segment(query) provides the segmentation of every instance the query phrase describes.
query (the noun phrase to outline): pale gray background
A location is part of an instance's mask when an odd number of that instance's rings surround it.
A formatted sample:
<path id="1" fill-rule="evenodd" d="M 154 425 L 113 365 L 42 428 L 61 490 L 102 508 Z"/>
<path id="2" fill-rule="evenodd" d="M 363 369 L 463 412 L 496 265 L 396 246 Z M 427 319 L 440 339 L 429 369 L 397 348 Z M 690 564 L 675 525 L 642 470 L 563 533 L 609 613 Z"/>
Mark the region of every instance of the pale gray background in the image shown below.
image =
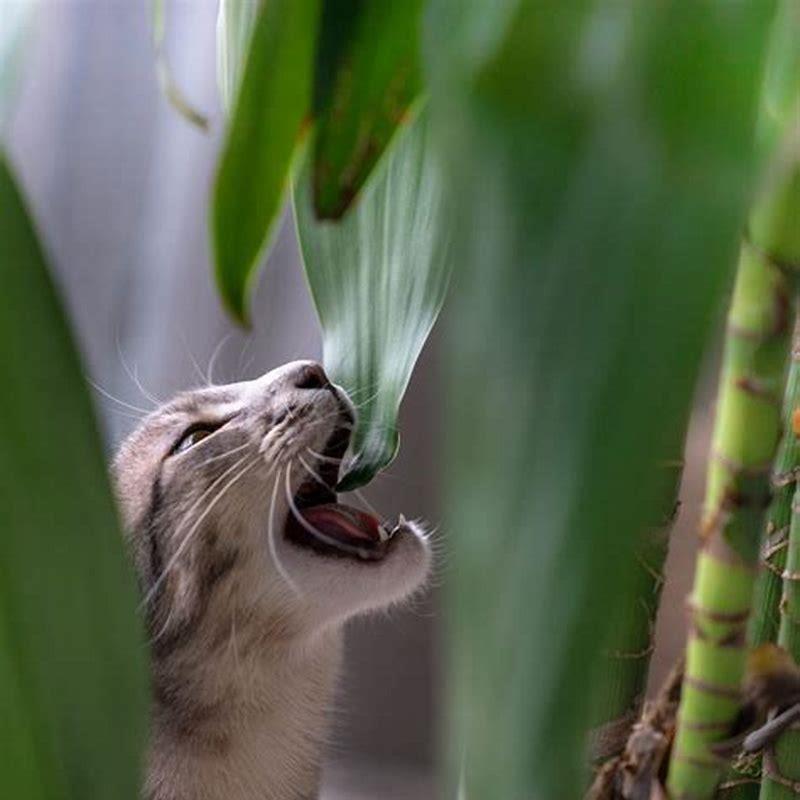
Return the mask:
<path id="1" fill-rule="evenodd" d="M 211 116 L 211 132 L 205 136 L 185 122 L 164 100 L 156 85 L 148 0 L 42 0 L 42 11 L 9 132 L 11 157 L 29 198 L 79 340 L 90 377 L 106 391 L 131 405 L 150 408 L 125 366 L 138 375 L 145 390 L 161 398 L 200 381 L 194 362 L 205 372 L 214 349 L 220 348 L 213 377 L 220 382 L 252 377 L 288 359 L 320 355 L 318 327 L 303 278 L 290 217 L 286 217 L 254 302 L 255 330 L 248 336 L 233 327 L 222 312 L 211 281 L 207 229 L 207 203 L 222 127 L 215 72 L 216 0 L 186 0 L 167 4 L 168 55 L 177 81 L 196 105 Z M 436 741 L 434 607 L 430 599 L 408 611 L 353 626 L 332 748 L 332 778 L 337 798 L 373 797 L 422 800 L 433 795 L 429 779 Z M 437 489 L 433 482 L 437 401 L 436 358 L 428 351 L 413 382 L 404 411 L 402 455 L 371 493 L 374 502 L 388 515 L 401 511 L 438 522 Z M 135 422 L 131 410 L 96 394 L 110 449 Z M 0 0 L 1 9 L 15 0 Z"/>

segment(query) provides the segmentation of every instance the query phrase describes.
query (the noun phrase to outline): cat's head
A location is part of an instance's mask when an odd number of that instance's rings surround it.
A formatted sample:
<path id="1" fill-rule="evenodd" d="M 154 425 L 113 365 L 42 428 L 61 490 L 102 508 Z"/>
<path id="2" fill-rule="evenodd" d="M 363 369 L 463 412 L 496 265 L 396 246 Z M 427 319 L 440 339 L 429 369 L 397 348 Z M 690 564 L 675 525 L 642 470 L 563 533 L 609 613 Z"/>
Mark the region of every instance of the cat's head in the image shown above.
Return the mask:
<path id="1" fill-rule="evenodd" d="M 113 472 L 123 520 L 132 548 L 151 631 L 161 640 L 178 638 L 190 626 L 199 624 L 211 608 L 279 620 L 286 635 L 301 634 L 341 622 L 359 612 L 382 608 L 405 598 L 423 583 L 431 562 L 430 550 L 422 532 L 410 522 L 388 525 L 370 513 L 339 504 L 333 490 L 356 416 L 346 394 L 330 383 L 320 365 L 304 361 L 290 363 L 252 381 L 185 392 L 147 416 L 121 447 L 114 463 Z"/>

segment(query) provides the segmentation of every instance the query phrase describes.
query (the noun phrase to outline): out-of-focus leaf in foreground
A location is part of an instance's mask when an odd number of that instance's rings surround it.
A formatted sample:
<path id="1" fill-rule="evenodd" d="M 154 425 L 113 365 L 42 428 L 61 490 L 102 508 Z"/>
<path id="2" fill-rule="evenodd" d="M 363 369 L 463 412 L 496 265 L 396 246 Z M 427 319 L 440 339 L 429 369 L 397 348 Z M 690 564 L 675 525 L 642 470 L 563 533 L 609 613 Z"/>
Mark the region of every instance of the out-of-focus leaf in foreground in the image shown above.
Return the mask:
<path id="1" fill-rule="evenodd" d="M 347 390 L 358 407 L 358 424 L 353 441 L 353 457 L 342 476 L 341 489 L 349 489 L 366 483 L 393 458 L 398 445 L 397 420 L 399 406 L 419 354 L 441 308 L 451 269 L 451 222 L 445 206 L 438 166 L 430 155 L 427 115 L 424 111 L 397 138 L 387 156 L 376 167 L 354 207 L 337 223 L 317 221 L 312 205 L 310 168 L 307 158 L 295 189 L 295 212 L 306 272 L 323 329 L 324 363 L 332 379 Z"/>
<path id="2" fill-rule="evenodd" d="M 314 48 L 316 40 L 319 0 L 271 0 L 261 5 L 252 33 L 244 70 L 231 117 L 214 187 L 211 227 L 217 281 L 223 300 L 236 319 L 247 322 L 249 291 L 280 211 L 293 154 L 302 132 L 303 123 L 310 111 Z"/>
<path id="3" fill-rule="evenodd" d="M 418 0 L 399 2 L 356 2 L 351 0 L 330 0 L 324 4 L 317 58 L 314 110 L 317 121 L 314 161 L 314 204 L 318 218 L 333 219 L 341 217 L 365 182 L 420 90 L 419 47 L 418 43 L 422 2 Z"/>
<path id="4" fill-rule="evenodd" d="M 216 42 L 217 52 L 217 80 L 223 106 L 227 112 L 231 109 L 241 80 L 241 76 L 259 6 L 258 0 L 220 0 L 218 9 Z"/>
<path id="5" fill-rule="evenodd" d="M 764 32 L 772 3 L 684 0 L 663 3 L 499 2 L 491 5 L 432 0 L 426 33 L 434 141 L 445 163 L 457 215 L 458 290 L 451 305 L 449 500 L 453 557 L 447 602 L 450 616 L 450 774 L 454 784 L 463 765 L 468 798 L 567 800 L 578 794 L 599 655 L 618 610 L 630 601 L 634 541 L 649 525 L 665 487 L 659 461 L 669 456 L 681 435 L 710 323 L 729 279 L 749 183 L 752 123 Z"/>
<path id="6" fill-rule="evenodd" d="M 126 563 L 101 448 L 75 349 L 47 273 L 43 256 L 22 201 L 5 161 L 0 157 L 0 271 L 4 297 L 0 313 L 0 361 L 5 389 L 0 393 L 0 702 L 0 796 L 30 800 L 134 800 L 139 794 L 139 773 L 148 701 L 143 639 L 137 617 L 135 584 Z"/>

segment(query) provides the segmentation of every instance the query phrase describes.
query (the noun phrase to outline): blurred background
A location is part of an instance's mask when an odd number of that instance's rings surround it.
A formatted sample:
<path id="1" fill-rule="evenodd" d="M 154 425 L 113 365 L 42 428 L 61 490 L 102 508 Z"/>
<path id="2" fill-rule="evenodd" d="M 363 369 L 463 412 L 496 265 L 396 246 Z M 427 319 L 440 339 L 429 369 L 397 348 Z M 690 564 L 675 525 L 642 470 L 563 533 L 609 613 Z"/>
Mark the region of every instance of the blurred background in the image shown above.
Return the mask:
<path id="1" fill-rule="evenodd" d="M 290 216 L 286 216 L 254 301 L 255 328 L 247 334 L 234 327 L 223 313 L 211 280 L 207 228 L 207 202 L 223 125 L 215 73 L 216 0 L 189 0 L 167 3 L 167 54 L 175 78 L 193 104 L 211 118 L 209 134 L 194 129 L 167 104 L 156 83 L 148 4 L 145 0 L 49 0 L 44 6 L 9 133 L 11 156 L 27 193 L 81 346 L 110 453 L 151 401 L 204 381 L 211 367 L 215 383 L 251 378 L 282 362 L 320 355 L 319 330 L 303 277 Z M 424 599 L 405 611 L 352 625 L 325 788 L 329 799 L 427 800 L 436 796 L 432 773 L 439 735 L 437 699 L 440 695 L 438 591 L 435 585 Z M 436 334 L 423 354 L 406 398 L 401 421 L 402 445 L 397 462 L 367 492 L 383 513 L 422 516 L 436 526 L 440 518 L 440 376 Z M 689 587 L 710 422 L 707 406 L 714 379 L 703 381 L 691 426 L 681 511 L 672 544 L 651 687 L 657 684 L 679 652 L 685 632 L 683 599 Z M 446 544 L 437 579 L 446 568 Z"/>

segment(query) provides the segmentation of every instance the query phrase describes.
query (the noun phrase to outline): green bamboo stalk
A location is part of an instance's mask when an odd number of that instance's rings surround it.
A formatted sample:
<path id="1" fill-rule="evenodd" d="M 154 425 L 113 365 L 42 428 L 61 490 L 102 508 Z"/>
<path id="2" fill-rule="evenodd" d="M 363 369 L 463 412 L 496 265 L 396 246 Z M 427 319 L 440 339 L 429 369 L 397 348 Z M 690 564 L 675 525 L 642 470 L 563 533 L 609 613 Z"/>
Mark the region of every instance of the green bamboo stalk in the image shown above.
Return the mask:
<path id="1" fill-rule="evenodd" d="M 669 544 L 669 537 L 677 508 L 677 499 L 683 464 L 680 459 L 663 463 L 665 485 L 659 519 L 653 528 L 645 532 L 639 545 L 630 555 L 633 562 L 629 571 L 635 574 L 634 596 L 636 600 L 617 621 L 604 653 L 602 666 L 597 681 L 599 694 L 595 714 L 596 721 L 590 736 L 590 753 L 593 763 L 597 766 L 622 752 L 633 724 L 637 721 L 642 707 L 654 641 L 654 629 L 664 577 L 663 572 Z"/>
<path id="2" fill-rule="evenodd" d="M 741 250 L 734 294 L 728 318 L 728 329 L 718 403 L 718 409 L 709 464 L 701 546 L 690 605 L 692 621 L 687 649 L 686 668 L 676 737 L 671 758 L 668 786 L 672 800 L 701 800 L 713 796 L 723 765 L 709 750 L 710 744 L 726 737 L 740 706 L 739 691 L 745 664 L 745 634 L 757 571 L 759 544 L 768 494 L 768 476 L 780 429 L 780 398 L 788 340 L 790 295 L 787 277 L 766 253 L 765 243 L 745 241 Z"/>
<path id="3" fill-rule="evenodd" d="M 800 191 L 796 151 L 797 100 L 800 92 L 800 0 L 782 0 L 773 30 L 761 107 L 758 142 L 762 153 L 769 154 L 772 167 L 751 211 L 747 234 L 741 249 L 728 326 L 715 429 L 709 465 L 702 535 L 691 601 L 691 623 L 678 725 L 669 768 L 668 787 L 672 800 L 704 800 L 713 796 L 724 764 L 712 752 L 709 745 L 726 737 L 740 706 L 740 687 L 745 665 L 746 630 L 755 586 L 764 513 L 769 494 L 768 476 L 779 436 L 781 387 L 787 353 L 791 300 L 789 275 L 800 261 L 800 205 L 795 204 Z"/>
<path id="4" fill-rule="evenodd" d="M 800 364 L 797 355 L 800 344 L 796 327 L 791 361 L 784 398 L 782 417 L 783 434 L 775 460 L 772 477 L 773 496 L 768 513 L 761 559 L 763 568 L 757 584 L 749 635 L 750 646 L 777 641 L 780 620 L 779 603 L 782 591 L 782 574 L 785 568 L 793 496 L 797 487 L 800 464 L 800 444 L 793 430 L 794 412 L 800 404 Z"/>
<path id="5" fill-rule="evenodd" d="M 786 549 L 788 544 L 792 502 L 797 487 L 800 470 L 800 442 L 794 431 L 796 427 L 795 411 L 800 405 L 800 326 L 796 319 L 791 360 L 782 409 L 782 435 L 774 463 L 771 480 L 773 493 L 768 513 L 761 556 L 761 571 L 757 582 L 748 639 L 751 646 L 777 641 L 780 621 L 779 604 L 782 591 L 782 575 L 786 565 Z M 761 758 L 756 755 L 747 756 L 741 755 L 734 763 L 717 790 L 717 800 L 757 800 L 761 787 Z"/>
<path id="6" fill-rule="evenodd" d="M 796 274 L 800 273 L 800 0 L 784 0 L 781 6 L 774 48 L 777 53 L 767 77 L 774 97 L 772 113 L 764 120 L 765 136 L 774 135 L 773 130 L 786 125 L 789 129 L 780 164 L 781 172 L 773 176 L 774 191 L 768 195 L 772 201 L 763 203 L 755 222 L 774 242 L 774 252 Z M 786 495 L 793 487 L 789 524 L 789 539 L 786 551 L 782 596 L 779 607 L 781 617 L 778 640 L 792 655 L 796 661 L 800 661 L 800 583 L 800 485 L 798 481 L 800 418 L 800 403 L 797 398 L 800 367 L 800 344 L 798 335 L 793 348 L 785 415 L 787 460 L 783 473 L 776 474 L 776 482 L 786 486 Z M 762 763 L 762 781 L 761 800 L 780 800 L 800 797 L 800 732 L 790 729 L 764 755 Z M 771 591 L 775 594 L 775 580 L 771 579 Z"/>
<path id="7" fill-rule="evenodd" d="M 800 662 L 800 485 L 797 481 L 796 469 L 799 462 L 795 460 L 791 474 L 792 498 L 788 541 L 783 576 L 783 588 L 779 611 L 781 617 L 778 641 L 793 657 L 795 661 Z M 800 731 L 791 729 L 782 735 L 774 748 L 768 748 L 763 755 L 760 800 L 796 800 L 800 795 Z M 790 439 L 796 456 L 800 450 L 798 443 L 800 432 L 800 399 L 795 393 L 785 410 L 788 418 L 784 439 Z M 800 372 L 800 323 L 796 326 L 790 373 L 795 379 Z"/>

